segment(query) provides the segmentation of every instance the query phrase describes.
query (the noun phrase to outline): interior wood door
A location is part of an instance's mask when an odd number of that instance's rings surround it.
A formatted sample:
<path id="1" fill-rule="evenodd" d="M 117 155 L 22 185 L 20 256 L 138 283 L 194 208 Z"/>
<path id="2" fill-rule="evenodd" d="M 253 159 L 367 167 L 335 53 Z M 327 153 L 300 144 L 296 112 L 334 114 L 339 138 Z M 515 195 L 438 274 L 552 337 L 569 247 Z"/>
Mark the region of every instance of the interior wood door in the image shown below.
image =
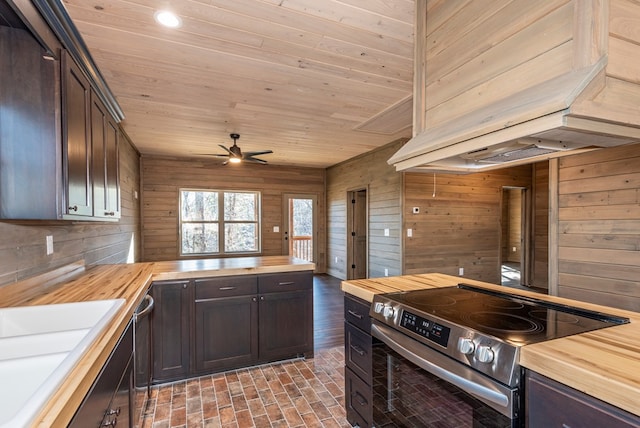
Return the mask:
<path id="1" fill-rule="evenodd" d="M 367 211 L 367 189 L 360 189 L 348 192 L 348 204 L 347 253 L 348 257 L 347 274 L 347 279 L 356 279 L 367 278 L 368 274 L 367 250 L 368 246 L 367 236 L 368 226 L 367 220 L 368 216 Z"/>

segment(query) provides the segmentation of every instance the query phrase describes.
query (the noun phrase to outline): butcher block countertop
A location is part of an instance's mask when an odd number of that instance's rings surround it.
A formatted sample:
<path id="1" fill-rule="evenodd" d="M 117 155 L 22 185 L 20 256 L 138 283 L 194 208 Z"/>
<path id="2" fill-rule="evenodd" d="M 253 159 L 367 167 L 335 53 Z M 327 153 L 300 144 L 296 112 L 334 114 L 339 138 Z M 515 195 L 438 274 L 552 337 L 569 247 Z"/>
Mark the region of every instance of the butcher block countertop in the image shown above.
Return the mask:
<path id="1" fill-rule="evenodd" d="M 631 323 L 525 346 L 521 350 L 520 365 L 634 414 L 640 415 L 640 313 L 633 312 L 556 297 L 543 295 L 523 290 L 507 288 L 510 293 L 544 299 L 629 318 Z M 440 274 L 421 274 L 395 277 L 342 281 L 342 291 L 371 302 L 375 294 L 388 292 L 454 286 L 462 282 L 505 292 L 505 287 L 464 278 Z"/>
<path id="2" fill-rule="evenodd" d="M 104 331 L 71 372 L 40 414 L 32 427 L 66 427 L 75 413 L 127 326 L 135 310 L 153 281 L 204 277 L 270 273 L 314 270 L 315 264 L 286 256 L 268 256 L 264 257 L 243 257 L 223 259 L 187 260 L 164 262 L 106 265 L 102 265 L 86 270 L 81 262 L 68 265 L 51 273 L 0 287 L 0 307 L 38 305 L 122 298 L 127 301 Z"/>

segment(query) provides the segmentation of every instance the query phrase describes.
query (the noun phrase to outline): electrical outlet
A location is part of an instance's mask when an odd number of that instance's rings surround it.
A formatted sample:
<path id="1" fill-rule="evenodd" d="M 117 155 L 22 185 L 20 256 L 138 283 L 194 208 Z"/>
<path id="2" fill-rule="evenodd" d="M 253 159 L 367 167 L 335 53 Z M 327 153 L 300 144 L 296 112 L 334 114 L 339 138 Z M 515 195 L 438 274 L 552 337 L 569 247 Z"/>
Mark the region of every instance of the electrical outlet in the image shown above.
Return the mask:
<path id="1" fill-rule="evenodd" d="M 390 236 L 390 230 L 389 228 L 385 228 L 384 231 L 384 236 L 386 237 Z"/>
<path id="2" fill-rule="evenodd" d="M 514 247 L 516 246 L 512 247 L 512 251 L 515 252 L 516 252 L 516 247 Z"/>
<path id="3" fill-rule="evenodd" d="M 412 237 L 412 230 L 413 229 L 409 228 L 407 230 L 407 237 Z"/>
<path id="4" fill-rule="evenodd" d="M 53 246 L 53 236 L 51 235 L 47 235 L 46 238 L 46 254 L 49 255 L 53 254 L 54 251 Z"/>
<path id="5" fill-rule="evenodd" d="M 385 268 L 384 271 L 384 276 L 387 277 L 389 276 L 388 269 L 389 268 Z"/>
<path id="6" fill-rule="evenodd" d="M 280 231 L 280 230 L 279 226 L 273 226 L 273 232 L 275 233 L 279 233 Z"/>
<path id="7" fill-rule="evenodd" d="M 335 263 L 338 263 L 338 258 L 336 255 L 335 259 Z"/>
<path id="8" fill-rule="evenodd" d="M 464 274 L 464 269 L 463 267 L 459 267 L 459 276 L 463 276 Z"/>

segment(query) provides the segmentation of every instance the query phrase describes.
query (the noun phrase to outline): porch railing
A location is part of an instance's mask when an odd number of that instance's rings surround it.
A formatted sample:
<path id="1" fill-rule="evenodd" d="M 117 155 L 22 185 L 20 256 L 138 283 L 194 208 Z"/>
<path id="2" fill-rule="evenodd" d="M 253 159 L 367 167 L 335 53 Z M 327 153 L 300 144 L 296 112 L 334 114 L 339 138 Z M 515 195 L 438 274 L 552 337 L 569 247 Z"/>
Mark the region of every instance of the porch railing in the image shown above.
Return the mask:
<path id="1" fill-rule="evenodd" d="M 312 236 L 295 236 L 290 239 L 290 244 L 289 253 L 294 257 L 302 259 L 308 261 L 313 261 L 313 245 Z"/>

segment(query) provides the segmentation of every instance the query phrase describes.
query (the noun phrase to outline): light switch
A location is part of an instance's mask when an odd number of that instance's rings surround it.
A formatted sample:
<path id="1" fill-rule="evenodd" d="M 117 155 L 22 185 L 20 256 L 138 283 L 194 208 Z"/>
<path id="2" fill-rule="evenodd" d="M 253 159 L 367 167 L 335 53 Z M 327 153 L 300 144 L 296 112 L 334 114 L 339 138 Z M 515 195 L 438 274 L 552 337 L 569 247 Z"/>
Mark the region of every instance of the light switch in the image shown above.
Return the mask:
<path id="1" fill-rule="evenodd" d="M 407 237 L 412 237 L 412 230 L 413 229 L 409 228 L 407 230 Z"/>
<path id="2" fill-rule="evenodd" d="M 384 231 L 384 236 L 386 237 L 390 236 L 390 232 L 389 228 L 385 228 Z"/>
<path id="3" fill-rule="evenodd" d="M 53 254 L 54 251 L 53 246 L 53 236 L 51 235 L 47 235 L 46 238 L 46 254 L 49 255 Z"/>
<path id="4" fill-rule="evenodd" d="M 273 226 L 273 232 L 275 233 L 279 233 L 280 231 L 279 226 Z"/>

